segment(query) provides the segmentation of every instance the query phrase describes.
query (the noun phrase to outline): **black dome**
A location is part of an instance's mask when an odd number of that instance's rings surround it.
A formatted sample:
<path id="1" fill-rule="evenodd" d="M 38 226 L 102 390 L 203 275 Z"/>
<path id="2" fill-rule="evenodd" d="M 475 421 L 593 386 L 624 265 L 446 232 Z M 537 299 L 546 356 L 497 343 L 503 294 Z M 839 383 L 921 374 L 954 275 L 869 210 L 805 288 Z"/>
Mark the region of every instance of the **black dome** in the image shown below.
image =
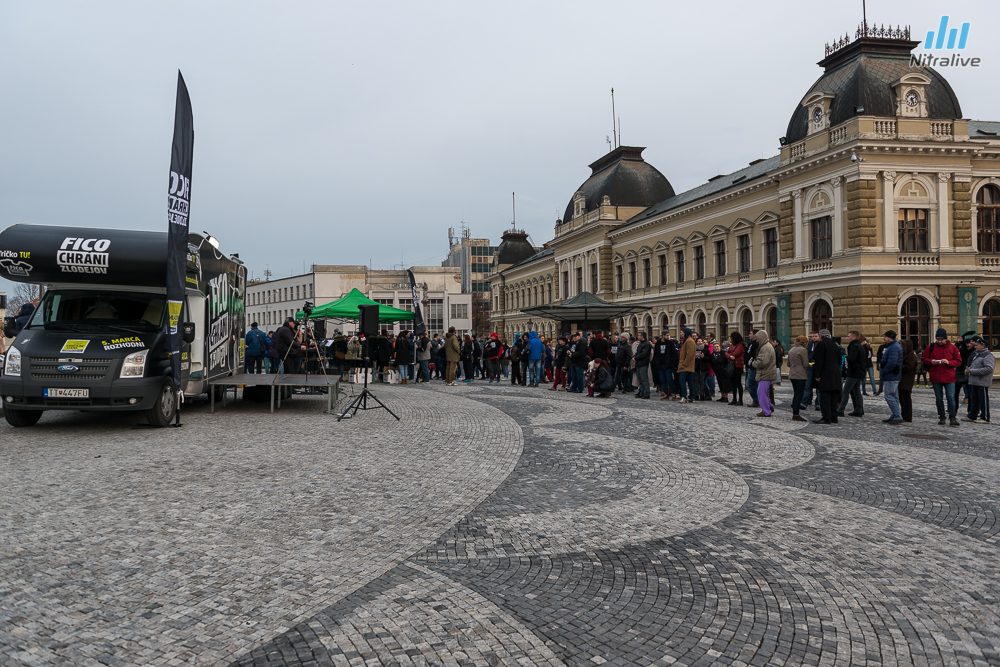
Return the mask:
<path id="1" fill-rule="evenodd" d="M 534 255 L 536 252 L 534 248 L 528 240 L 525 231 L 507 231 L 502 234 L 502 241 L 496 251 L 496 265 L 511 265 L 516 264 Z"/>
<path id="2" fill-rule="evenodd" d="M 921 43 L 907 40 L 861 38 L 820 62 L 827 69 L 802 98 L 818 92 L 835 94 L 830 109 L 830 127 L 836 126 L 856 115 L 893 117 L 897 114 L 892 84 L 907 74 L 920 73 L 930 78 L 932 82 L 925 87 L 928 116 L 932 118 L 953 119 L 962 118 L 961 108 L 956 95 L 944 77 L 930 67 L 910 66 L 910 51 Z M 785 135 L 787 143 L 795 143 L 808 135 L 808 110 L 800 104 L 795 110 L 789 122 Z M 856 114 L 855 107 L 864 107 L 864 112 Z"/>
<path id="3" fill-rule="evenodd" d="M 674 196 L 674 191 L 668 180 L 653 166 L 645 162 L 641 156 L 644 147 L 620 146 L 590 165 L 593 174 L 577 189 L 585 195 L 585 210 L 591 211 L 599 207 L 604 196 L 607 195 L 613 205 L 648 207 Z M 569 221 L 573 218 L 574 206 L 572 197 L 563 216 L 564 223 Z"/>

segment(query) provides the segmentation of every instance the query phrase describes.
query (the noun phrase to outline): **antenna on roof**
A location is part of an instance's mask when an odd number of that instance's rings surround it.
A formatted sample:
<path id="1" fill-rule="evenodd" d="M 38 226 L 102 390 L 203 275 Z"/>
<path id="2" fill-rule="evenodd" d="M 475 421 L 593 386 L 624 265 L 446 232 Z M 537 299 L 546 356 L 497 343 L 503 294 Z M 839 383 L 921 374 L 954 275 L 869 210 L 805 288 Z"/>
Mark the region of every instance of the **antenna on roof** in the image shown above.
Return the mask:
<path id="1" fill-rule="evenodd" d="M 618 143 L 618 136 L 615 127 L 615 117 L 616 119 L 614 100 L 614 90 L 612 86 L 611 91 L 611 96 L 613 116 L 613 127 L 614 147 L 617 147 Z"/>
<path id="2" fill-rule="evenodd" d="M 609 147 L 609 153 L 612 149 L 612 146 L 610 137 L 607 134 L 606 137 L 606 142 L 608 143 Z"/>
<path id="3" fill-rule="evenodd" d="M 621 139 L 620 120 L 620 115 L 618 118 L 618 135 L 619 147 L 621 144 Z"/>
<path id="4" fill-rule="evenodd" d="M 512 230 L 516 230 L 516 207 L 515 192 L 512 192 L 512 213 L 513 217 L 512 224 Z"/>
<path id="5" fill-rule="evenodd" d="M 862 0 L 863 8 L 863 24 L 865 28 L 867 28 L 866 11 L 866 0 Z"/>

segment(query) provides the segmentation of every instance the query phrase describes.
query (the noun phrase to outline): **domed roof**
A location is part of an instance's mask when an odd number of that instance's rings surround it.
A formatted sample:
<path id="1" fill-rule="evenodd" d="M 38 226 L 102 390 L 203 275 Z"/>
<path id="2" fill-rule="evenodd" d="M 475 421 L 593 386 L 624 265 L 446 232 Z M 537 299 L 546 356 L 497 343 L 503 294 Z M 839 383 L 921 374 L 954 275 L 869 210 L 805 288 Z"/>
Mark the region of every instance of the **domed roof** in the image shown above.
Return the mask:
<path id="1" fill-rule="evenodd" d="M 510 230 L 502 233 L 502 240 L 496 251 L 496 265 L 501 266 L 516 264 L 534 255 L 536 251 L 528 240 L 526 232 L 514 230 Z"/>
<path id="2" fill-rule="evenodd" d="M 674 191 L 668 180 L 654 167 L 644 161 L 641 154 L 645 147 L 620 146 L 590 165 L 593 174 L 576 190 L 584 194 L 586 211 L 591 211 L 599 207 L 604 196 L 607 195 L 613 205 L 647 207 L 674 196 Z M 562 220 L 566 223 L 573 218 L 575 193 L 568 204 Z"/>
<path id="3" fill-rule="evenodd" d="M 924 89 L 927 103 L 927 113 L 930 118 L 955 119 L 962 117 L 960 105 L 956 95 L 944 77 L 930 67 L 910 66 L 910 51 L 921 43 L 904 39 L 879 39 L 862 37 L 830 55 L 819 63 L 826 71 L 803 96 L 803 100 L 815 93 L 834 94 L 830 109 L 830 126 L 836 126 L 856 115 L 892 117 L 896 115 L 896 103 L 892 85 L 907 74 L 920 73 L 932 80 Z M 791 117 L 785 135 L 786 143 L 794 143 L 807 136 L 809 110 L 799 104 Z M 859 107 L 863 107 L 863 111 L 855 111 Z"/>

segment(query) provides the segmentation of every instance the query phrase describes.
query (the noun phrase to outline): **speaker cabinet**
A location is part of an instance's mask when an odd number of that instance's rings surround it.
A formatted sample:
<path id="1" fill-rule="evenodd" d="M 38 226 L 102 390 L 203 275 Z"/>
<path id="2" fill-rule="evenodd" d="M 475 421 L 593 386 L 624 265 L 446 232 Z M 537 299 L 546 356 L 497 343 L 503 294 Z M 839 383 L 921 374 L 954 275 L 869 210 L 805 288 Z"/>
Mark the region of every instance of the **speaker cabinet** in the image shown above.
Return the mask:
<path id="1" fill-rule="evenodd" d="M 359 306 L 359 329 L 361 334 L 367 337 L 373 337 L 379 334 L 378 328 L 379 308 L 377 305 L 370 305 L 366 306 Z"/>

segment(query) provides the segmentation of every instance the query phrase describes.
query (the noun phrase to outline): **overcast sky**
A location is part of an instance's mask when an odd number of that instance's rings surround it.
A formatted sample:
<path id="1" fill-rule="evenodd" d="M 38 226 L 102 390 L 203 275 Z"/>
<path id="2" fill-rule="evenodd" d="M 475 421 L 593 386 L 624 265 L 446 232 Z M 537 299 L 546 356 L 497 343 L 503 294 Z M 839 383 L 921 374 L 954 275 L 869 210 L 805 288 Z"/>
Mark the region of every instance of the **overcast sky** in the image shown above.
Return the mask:
<path id="1" fill-rule="evenodd" d="M 182 70 L 191 95 L 196 133 L 190 227 L 217 235 L 226 252 L 239 252 L 255 278 L 268 266 L 278 278 L 315 264 L 438 265 L 447 253 L 447 227 L 468 224 L 473 236 L 497 241 L 512 220 L 511 192 L 517 192 L 517 221 L 538 245 L 552 238 L 554 222 L 589 172 L 587 165 L 607 152 L 612 126 L 610 90 L 613 86 L 624 144 L 648 147 L 643 156 L 669 179 L 678 193 L 776 152 L 790 116 L 820 72 L 824 43 L 854 31 L 861 19 L 861 0 L 834 3 L 740 2 L 309 2 L 48 2 L 0 0 L 0 229 L 16 222 L 165 230 L 167 185 L 177 69 Z M 1000 121 L 1000 45 L 991 37 L 1000 23 L 999 3 L 868 0 L 869 22 L 912 25 L 915 40 L 936 28 L 942 14 L 972 23 L 966 54 L 982 57 L 981 68 L 946 72 L 968 118 Z"/>

